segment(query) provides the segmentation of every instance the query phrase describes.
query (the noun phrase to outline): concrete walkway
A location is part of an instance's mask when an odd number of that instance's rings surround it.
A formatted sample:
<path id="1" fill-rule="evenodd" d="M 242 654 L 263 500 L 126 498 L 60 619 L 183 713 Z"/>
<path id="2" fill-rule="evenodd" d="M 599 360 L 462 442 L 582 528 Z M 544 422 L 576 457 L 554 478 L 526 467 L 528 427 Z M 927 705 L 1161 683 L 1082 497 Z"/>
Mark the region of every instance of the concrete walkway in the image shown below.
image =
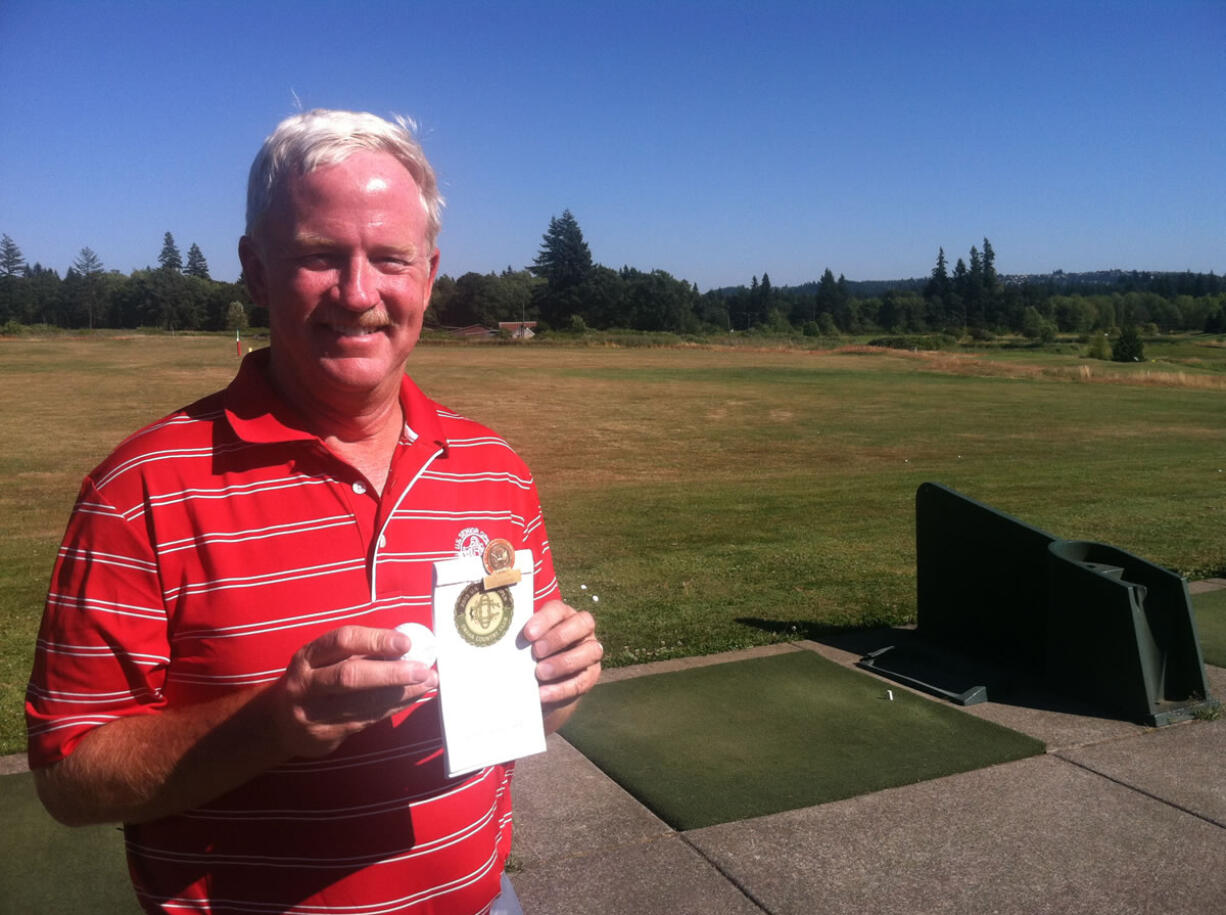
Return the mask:
<path id="1" fill-rule="evenodd" d="M 1045 740 L 1047 755 L 809 808 L 685 832 L 671 830 L 558 735 L 551 736 L 548 753 L 519 761 L 515 783 L 517 891 L 528 915 L 597 915 L 709 913 L 1020 913 L 1226 913 L 1226 717 L 1153 729 L 1114 719 L 990 701 L 964 710 Z M 609 671 L 610 680 L 785 651 L 811 650 L 851 667 L 861 653 L 809 641 L 763 649 Z M 1226 670 L 1209 667 L 1213 696 L 1226 697 Z"/>
<path id="2" fill-rule="evenodd" d="M 549 738 L 549 752 L 519 761 L 514 787 L 516 828 L 514 884 L 527 915 L 737 915 L 741 913 L 905 913 L 1030 914 L 1226 913 L 1226 717 L 1154 729 L 1039 702 L 1011 705 L 991 701 L 962 710 L 1037 737 L 1049 746 L 1046 755 L 813 807 L 686 832 L 673 831 L 556 734 Z M 804 642 L 606 671 L 604 682 L 791 651 L 814 651 L 849 667 L 864 653 L 854 636 L 841 646 Z M 1226 669 L 1208 667 L 1212 696 L 1226 699 Z M 24 755 L 0 758 L 0 773 L 24 770 Z M 1224 579 L 1189 584 L 1193 594 L 1226 586 Z"/>

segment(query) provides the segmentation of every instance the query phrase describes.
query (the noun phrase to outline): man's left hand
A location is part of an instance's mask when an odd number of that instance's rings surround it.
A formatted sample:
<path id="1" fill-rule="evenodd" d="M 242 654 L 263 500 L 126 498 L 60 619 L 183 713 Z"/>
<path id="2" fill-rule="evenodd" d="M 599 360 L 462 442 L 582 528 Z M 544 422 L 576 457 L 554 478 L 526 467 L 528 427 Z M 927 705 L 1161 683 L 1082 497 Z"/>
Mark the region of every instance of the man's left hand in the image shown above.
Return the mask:
<path id="1" fill-rule="evenodd" d="M 537 660 L 536 673 L 540 686 L 540 698 L 545 714 L 546 732 L 553 732 L 568 719 L 580 697 L 594 686 L 600 676 L 603 647 L 596 638 L 594 618 L 587 612 L 580 612 L 560 601 L 554 600 L 544 605 L 524 626 L 523 637 L 532 644 L 533 657 Z"/>

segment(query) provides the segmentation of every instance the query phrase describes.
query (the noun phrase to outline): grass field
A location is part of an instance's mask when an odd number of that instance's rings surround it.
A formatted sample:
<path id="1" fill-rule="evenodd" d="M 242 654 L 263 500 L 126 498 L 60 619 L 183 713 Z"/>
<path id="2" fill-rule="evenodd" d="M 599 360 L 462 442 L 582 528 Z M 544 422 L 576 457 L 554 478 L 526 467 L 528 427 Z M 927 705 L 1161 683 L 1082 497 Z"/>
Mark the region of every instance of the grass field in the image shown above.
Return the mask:
<path id="1" fill-rule="evenodd" d="M 963 355 L 858 350 L 818 352 L 741 348 L 623 348 L 588 346 L 420 346 L 409 368 L 427 393 L 500 431 L 524 455 L 537 476 L 562 587 L 572 602 L 594 608 L 611 665 L 717 651 L 848 627 L 908 621 L 914 610 L 913 496 L 919 482 L 935 480 L 1062 537 L 1105 541 L 1194 577 L 1226 571 L 1226 349 L 1190 340 L 1171 350 L 1179 359 L 1124 367 L 1035 351 Z M 23 748 L 21 705 L 46 578 L 81 476 L 133 429 L 228 382 L 235 369 L 234 341 L 210 336 L 0 338 L 0 467 L 8 484 L 0 493 L 0 753 Z"/>

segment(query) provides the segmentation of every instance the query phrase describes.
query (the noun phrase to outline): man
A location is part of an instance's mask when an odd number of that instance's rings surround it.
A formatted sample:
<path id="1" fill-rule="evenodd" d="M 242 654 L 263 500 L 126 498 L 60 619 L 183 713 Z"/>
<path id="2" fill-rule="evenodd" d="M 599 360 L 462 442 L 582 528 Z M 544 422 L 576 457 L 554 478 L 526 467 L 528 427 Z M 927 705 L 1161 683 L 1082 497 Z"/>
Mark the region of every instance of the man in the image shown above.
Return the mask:
<path id="1" fill-rule="evenodd" d="M 530 472 L 499 437 L 427 399 L 402 371 L 419 334 L 440 258 L 435 243 L 441 202 L 432 170 L 408 129 L 362 113 L 314 111 L 286 119 L 268 139 L 251 168 L 247 229 L 238 249 L 253 299 L 270 311 L 271 347 L 247 356 L 231 386 L 136 433 L 85 479 L 53 573 L 27 703 L 31 764 L 44 805 L 64 823 L 124 822 L 133 884 L 147 911 L 270 912 L 485 912 L 496 898 L 510 839 L 509 764 L 450 779 L 444 773 L 435 671 L 401 658 L 412 646 L 396 625 L 431 622 L 431 572 L 434 561 L 477 553 L 493 538 L 533 552 L 536 612 L 522 631 L 534 654 L 546 728 L 556 730 L 599 676 L 601 652 L 591 617 L 562 604 Z"/>

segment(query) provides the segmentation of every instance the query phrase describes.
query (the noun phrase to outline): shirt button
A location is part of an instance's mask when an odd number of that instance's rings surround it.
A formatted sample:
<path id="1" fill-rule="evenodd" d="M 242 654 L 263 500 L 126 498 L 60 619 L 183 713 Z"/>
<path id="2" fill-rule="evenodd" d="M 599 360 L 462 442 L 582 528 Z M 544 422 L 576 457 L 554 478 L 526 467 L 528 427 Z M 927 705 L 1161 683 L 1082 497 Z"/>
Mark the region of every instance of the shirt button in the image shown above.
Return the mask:
<path id="1" fill-rule="evenodd" d="M 367 488 L 365 484 L 361 481 L 357 481 L 352 484 L 352 488 L 355 493 L 359 495 L 365 494 Z"/>
<path id="2" fill-rule="evenodd" d="M 380 535 L 378 542 L 378 546 L 382 549 L 387 547 L 387 539 L 385 535 Z"/>

